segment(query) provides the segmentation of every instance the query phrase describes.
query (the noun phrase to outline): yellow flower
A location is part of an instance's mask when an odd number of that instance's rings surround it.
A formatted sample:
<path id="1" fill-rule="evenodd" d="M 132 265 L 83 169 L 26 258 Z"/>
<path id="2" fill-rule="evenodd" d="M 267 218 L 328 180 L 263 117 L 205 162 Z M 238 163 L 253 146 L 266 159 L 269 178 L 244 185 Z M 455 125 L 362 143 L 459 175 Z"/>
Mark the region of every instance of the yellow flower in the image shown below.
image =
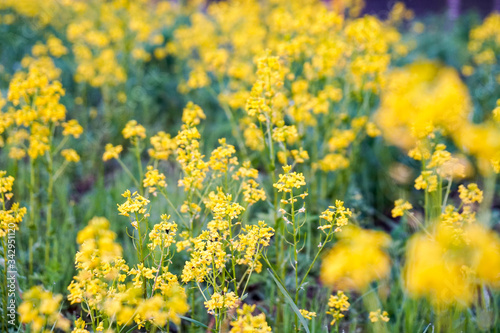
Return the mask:
<path id="1" fill-rule="evenodd" d="M 5 177 L 5 176 L 7 173 L 6 171 L 2 170 L 0 170 L 0 193 L 5 194 L 12 191 L 12 189 L 14 182 L 15 178 L 11 176 L 10 175 Z"/>
<path id="2" fill-rule="evenodd" d="M 199 125 L 201 120 L 201 119 L 205 119 L 206 117 L 202 109 L 197 105 L 191 102 L 189 102 L 186 106 L 183 111 L 182 120 L 183 123 L 190 127 Z"/>
<path id="3" fill-rule="evenodd" d="M 10 209 L 0 209 L 0 238 L 6 237 L 10 229 L 11 230 L 20 230 L 18 225 L 22 220 L 27 211 L 26 207 L 20 207 L 19 203 L 14 202 L 10 207 Z M 5 177 L 6 171 L 0 170 L 0 203 L 6 207 L 6 201 L 10 200 L 13 196 L 12 189 L 14 182 L 14 177 L 10 176 Z"/>
<path id="4" fill-rule="evenodd" d="M 79 124 L 77 120 L 73 119 L 66 122 L 62 123 L 63 129 L 63 133 L 61 133 L 65 136 L 71 135 L 75 138 L 79 138 L 80 136 L 83 132 L 83 127 Z"/>
<path id="5" fill-rule="evenodd" d="M 254 305 L 243 304 L 243 308 L 237 310 L 237 319 L 230 323 L 231 327 L 230 333 L 245 333 L 250 332 L 257 333 L 272 332 L 272 328 L 268 326 L 264 312 L 255 316 L 251 314 L 254 312 L 256 306 Z"/>
<path id="6" fill-rule="evenodd" d="M 238 161 L 236 157 L 232 156 L 236 153 L 234 146 L 227 144 L 225 138 L 219 139 L 220 146 L 214 149 L 211 154 L 209 164 L 213 171 L 219 171 L 222 173 L 224 173 L 231 169 L 231 165 L 238 165 Z"/>
<path id="7" fill-rule="evenodd" d="M 86 325 L 85 321 L 81 318 L 78 318 L 74 323 L 74 329 L 70 332 L 73 333 L 89 333 L 89 331 L 85 329 Z"/>
<path id="8" fill-rule="evenodd" d="M 395 218 L 404 215 L 406 211 L 413 209 L 413 206 L 407 201 L 402 200 L 404 199 L 398 199 L 397 201 L 396 199 L 394 206 L 395 206 L 392 210 L 392 217 Z"/>
<path id="9" fill-rule="evenodd" d="M 144 177 L 143 184 L 144 187 L 148 188 L 149 193 L 152 193 L 156 191 L 156 186 L 158 186 L 163 189 L 167 186 L 166 182 L 165 181 L 165 176 L 164 174 L 159 172 L 158 170 L 153 168 L 153 166 L 147 166 L 147 171 Z"/>
<path id="10" fill-rule="evenodd" d="M 369 314 L 369 318 L 372 323 L 378 322 L 380 320 L 384 322 L 387 322 L 391 319 L 388 317 L 388 313 L 387 311 L 383 311 L 382 313 L 381 309 L 376 310 L 378 311 L 371 311 Z"/>
<path id="11" fill-rule="evenodd" d="M 75 163 L 80 161 L 80 157 L 77 152 L 73 149 L 64 149 L 61 151 L 61 155 L 65 158 L 66 161 L 71 162 L 75 162 Z"/>
<path id="12" fill-rule="evenodd" d="M 422 233 L 416 235 L 411 238 L 407 250 L 407 257 L 404 275 L 406 288 L 412 297 L 426 297 L 435 305 L 439 306 L 446 305 L 468 306 L 473 300 L 477 291 L 477 285 L 486 284 L 496 288 L 500 287 L 500 240 L 498 236 L 480 225 L 474 224 L 465 227 L 458 242 L 454 231 L 445 224 L 440 224 L 430 236 Z"/>
<path id="13" fill-rule="evenodd" d="M 287 126 L 277 127 L 273 129 L 272 138 L 274 141 L 279 142 L 285 142 L 288 144 L 294 144 L 298 139 L 298 134 L 297 129 L 296 127 L 292 125 L 293 126 Z"/>
<path id="14" fill-rule="evenodd" d="M 312 318 L 317 316 L 316 312 L 311 312 L 307 310 L 303 309 L 300 309 L 300 312 L 305 319 L 312 320 Z"/>
<path id="15" fill-rule="evenodd" d="M 329 310 L 325 313 L 332 315 L 333 318 L 330 325 L 333 325 L 339 320 L 345 316 L 343 313 L 348 311 L 351 304 L 347 301 L 350 299 L 345 295 L 343 291 L 337 291 L 337 295 L 330 295 L 328 303 Z"/>
<path id="16" fill-rule="evenodd" d="M 175 238 L 177 230 L 177 224 L 174 222 L 169 222 L 170 216 L 163 214 L 161 217 L 161 223 L 155 224 L 149 235 L 150 244 L 148 242 L 148 246 L 152 251 L 157 247 L 167 248 L 175 242 Z"/>
<path id="17" fill-rule="evenodd" d="M 327 285 L 344 289 L 350 289 L 362 291 L 366 289 L 372 281 L 385 278 L 389 274 L 390 266 L 389 256 L 385 253 L 384 248 L 388 246 L 390 242 L 390 237 L 386 234 L 380 231 L 366 230 L 350 225 L 338 234 L 339 241 L 334 245 L 323 261 L 320 274 L 322 282 Z"/>
<path id="18" fill-rule="evenodd" d="M 467 121 L 467 116 L 471 109 L 471 103 L 467 88 L 454 69 L 443 67 L 431 62 L 417 62 L 400 69 L 392 70 L 387 79 L 387 83 L 383 88 L 380 107 L 376 115 L 377 123 L 380 127 L 385 138 L 391 142 L 405 149 L 409 149 L 415 146 L 416 141 L 431 135 L 437 130 L 442 130 L 450 134 L 460 133 L 460 129 Z"/>
<path id="19" fill-rule="evenodd" d="M 459 196 L 462 201 L 465 205 L 475 203 L 473 202 L 481 203 L 483 199 L 483 192 L 479 189 L 477 184 L 473 183 L 471 183 L 466 187 L 462 185 L 460 185 L 458 190 L 459 192 Z"/>
<path id="20" fill-rule="evenodd" d="M 122 205 L 117 204 L 120 215 L 129 216 L 130 213 L 146 214 L 146 207 L 150 201 L 137 193 L 137 192 L 131 193 L 128 189 L 121 195 L 127 199 Z"/>
<path id="21" fill-rule="evenodd" d="M 113 144 L 108 143 L 105 147 L 105 151 L 103 155 L 103 161 L 107 161 L 111 159 L 117 159 L 119 158 L 119 154 L 122 152 L 123 148 L 121 145 L 115 146 L 111 145 Z"/>
<path id="22" fill-rule="evenodd" d="M 160 160 L 167 160 L 168 158 L 175 150 L 177 148 L 175 140 L 171 138 L 170 134 L 160 131 L 154 136 L 150 138 L 150 142 L 153 147 L 147 151 L 151 157 Z"/>
<path id="23" fill-rule="evenodd" d="M 138 124 L 136 120 L 130 120 L 126 125 L 122 132 L 123 137 L 126 139 L 133 138 L 131 139 L 139 138 L 144 139 L 146 136 L 146 131 L 144 127 L 142 125 Z"/>
<path id="24" fill-rule="evenodd" d="M 349 208 L 344 208 L 344 202 L 336 199 L 335 206 L 331 206 L 320 215 L 320 219 L 323 219 L 329 223 L 322 225 L 317 228 L 323 231 L 326 229 L 331 229 L 335 226 L 334 232 L 338 232 L 342 231 L 342 227 L 346 226 L 348 223 L 348 218 L 351 217 L 352 213 Z"/>
<path id="25" fill-rule="evenodd" d="M 264 248 L 265 247 L 269 246 L 271 237 L 274 235 L 274 229 L 266 225 L 263 221 L 259 221 L 257 225 L 246 225 L 240 233 L 239 232 L 238 238 L 234 243 L 234 249 L 239 252 L 242 257 L 237 258 L 236 263 L 240 265 L 245 265 L 259 273 L 262 271 L 262 264 L 260 263 L 261 253 Z"/>
<path id="26" fill-rule="evenodd" d="M 227 309 L 233 309 L 237 307 L 239 302 L 239 299 L 234 292 L 227 292 L 221 295 L 220 293 L 216 292 L 211 297 L 209 301 L 204 302 L 205 306 L 209 312 L 213 312 L 214 310 Z"/>
<path id="27" fill-rule="evenodd" d="M 292 166 L 284 166 L 283 169 L 285 173 L 280 175 L 278 180 L 273 186 L 278 189 L 279 192 L 284 192 L 288 193 L 292 192 L 293 187 L 298 189 L 306 185 L 305 178 L 302 173 L 290 172 Z"/>
<path id="28" fill-rule="evenodd" d="M 59 311 L 60 307 L 60 303 L 63 297 L 60 294 L 54 295 L 50 292 L 44 290 L 39 286 L 35 286 L 23 294 L 23 300 L 18 309 L 20 317 L 20 322 L 31 325 L 31 330 L 35 332 L 42 332 L 45 325 L 53 325 L 57 328 L 65 331 L 69 330 L 70 325 L 70 321 L 61 315 Z"/>
<path id="29" fill-rule="evenodd" d="M 422 171 L 421 175 L 415 180 L 415 188 L 418 190 L 425 190 L 428 192 L 432 192 L 436 190 L 437 190 L 438 181 L 437 179 L 437 175 L 433 174 L 433 172 L 431 171 Z"/>

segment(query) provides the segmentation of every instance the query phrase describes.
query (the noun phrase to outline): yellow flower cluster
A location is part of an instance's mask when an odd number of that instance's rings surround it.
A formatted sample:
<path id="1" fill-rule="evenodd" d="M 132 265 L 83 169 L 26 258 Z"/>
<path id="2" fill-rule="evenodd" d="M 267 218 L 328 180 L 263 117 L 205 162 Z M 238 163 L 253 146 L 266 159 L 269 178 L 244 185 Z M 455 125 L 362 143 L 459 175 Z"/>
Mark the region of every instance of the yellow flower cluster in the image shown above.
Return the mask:
<path id="1" fill-rule="evenodd" d="M 200 123 L 200 119 L 204 118 L 204 114 L 198 106 L 190 102 L 183 111 L 183 123 L 181 130 L 175 138 L 177 148 L 176 152 L 177 156 L 176 158 L 182 168 L 184 174 L 183 178 L 179 180 L 179 186 L 183 187 L 186 192 L 190 191 L 192 189 L 200 189 L 208 171 L 209 165 L 203 159 L 204 156 L 201 154 L 199 144 L 200 134 L 194 124 Z"/>
<path id="2" fill-rule="evenodd" d="M 456 304 L 462 306 L 467 306 L 473 301 L 480 285 L 489 285 L 495 288 L 500 287 L 500 238 L 495 234 L 481 226 L 474 224 L 465 227 L 459 243 L 453 230 L 444 225 L 438 226 L 431 235 L 420 233 L 411 238 L 407 251 L 407 260 L 404 277 L 407 290 L 414 297 L 426 297 L 436 306 Z"/>
<path id="3" fill-rule="evenodd" d="M 369 318 L 372 323 L 378 322 L 379 320 L 385 322 L 389 322 L 390 319 L 387 311 L 383 311 L 380 309 L 379 309 L 375 311 L 371 311 L 369 314 Z"/>
<path id="4" fill-rule="evenodd" d="M 231 221 L 239 217 L 245 209 L 239 203 L 231 201 L 233 200 L 231 193 L 226 195 L 219 186 L 216 193 L 211 191 L 208 195 L 208 198 L 205 202 L 206 207 L 210 209 L 212 212 L 214 219 L 208 223 L 207 228 L 211 232 L 211 236 L 215 236 L 220 235 L 225 238 L 230 234 L 230 225 Z"/>
<path id="5" fill-rule="evenodd" d="M 312 320 L 312 318 L 317 316 L 316 312 L 311 312 L 307 310 L 303 309 L 300 309 L 300 312 L 301 314 L 305 319 Z"/>
<path id="6" fill-rule="evenodd" d="M 353 225 L 351 225 L 338 234 L 339 241 L 334 245 L 323 261 L 321 269 L 321 280 L 327 285 L 334 286 L 343 289 L 350 289 L 362 291 L 366 289 L 372 281 L 382 279 L 388 275 L 390 268 L 390 260 L 384 249 L 389 245 L 390 237 L 386 234 L 380 231 L 368 230 L 362 229 Z"/>
<path id="7" fill-rule="evenodd" d="M 483 199 L 483 192 L 479 189 L 477 184 L 473 183 L 471 183 L 466 187 L 462 185 L 460 185 L 458 190 L 460 199 L 465 204 L 463 205 L 468 205 L 472 204 L 476 202 L 481 203 Z"/>
<path id="8" fill-rule="evenodd" d="M 209 163 L 210 167 L 213 171 L 217 171 L 221 173 L 217 176 L 222 176 L 221 174 L 225 173 L 228 171 L 232 171 L 231 167 L 231 165 L 237 165 L 238 163 L 237 157 L 232 156 L 236 153 L 235 147 L 226 143 L 226 139 L 222 137 L 219 141 L 220 146 L 214 149 L 211 154 Z"/>
<path id="9" fill-rule="evenodd" d="M 213 312 L 217 309 L 233 309 L 239 306 L 239 299 L 234 292 L 228 292 L 221 294 L 217 292 L 212 295 L 210 300 L 205 302 L 205 306 L 209 312 Z"/>
<path id="10" fill-rule="evenodd" d="M 461 129 L 467 120 L 467 116 L 471 108 L 469 95 L 466 87 L 462 82 L 457 72 L 451 68 L 442 67 L 437 64 L 429 62 L 412 63 L 403 68 L 393 70 L 387 78 L 387 83 L 382 89 L 381 104 L 376 116 L 377 122 L 381 129 L 384 136 L 388 141 L 405 149 L 410 149 L 416 146 L 417 141 L 431 136 L 437 131 L 441 131 L 446 134 L 453 134 Z"/>
<path id="11" fill-rule="evenodd" d="M 93 325 L 98 326 L 105 324 L 109 330 L 114 322 L 121 326 L 130 326 L 134 323 L 141 327 L 148 323 L 160 325 L 165 325 L 168 320 L 178 324 L 181 320 L 177 315 L 185 313 L 188 309 L 185 292 L 178 282 L 176 276 L 170 273 L 163 266 L 161 274 L 156 267 L 150 268 L 141 263 L 131 270 L 122 257 L 122 247 L 115 242 L 116 234 L 109 229 L 109 222 L 103 218 L 94 218 L 89 223 L 87 227 L 80 231 L 77 238 L 80 248 L 75 258 L 78 272 L 68 288 L 70 293 L 68 298 L 71 303 L 83 303 L 82 310 L 94 313 L 91 317 Z M 160 223 L 158 228 L 153 229 L 150 239 L 152 245 L 157 240 L 162 238 L 161 234 L 165 231 L 164 244 L 169 241 L 169 235 L 163 227 L 167 223 Z M 147 297 L 143 293 L 143 281 L 154 281 L 151 296 Z M 133 276 L 132 284 L 127 283 L 128 276 Z M 85 329 L 85 323 L 77 323 L 81 329 Z"/>
<path id="12" fill-rule="evenodd" d="M 337 199 L 334 206 L 329 206 L 328 209 L 321 213 L 320 218 L 326 221 L 327 223 L 320 226 L 317 228 L 323 231 L 327 229 L 333 229 L 334 232 L 338 232 L 342 231 L 342 227 L 346 226 L 348 223 L 348 218 L 353 214 L 349 208 L 345 208 L 343 202 Z"/>
<path id="13" fill-rule="evenodd" d="M 102 158 L 104 162 L 112 159 L 117 159 L 119 158 L 119 154 L 122 152 L 123 148 L 121 145 L 115 146 L 111 145 L 113 144 L 108 143 L 105 147 L 105 151 Z"/>
<path id="14" fill-rule="evenodd" d="M 19 224 L 22 220 L 27 211 L 26 207 L 20 207 L 20 203 L 12 203 L 9 210 L 5 208 L 7 208 L 6 203 L 13 197 L 12 189 L 14 182 L 14 177 L 10 176 L 6 176 L 6 171 L 0 170 L 0 201 L 1 205 L 0 214 L 0 237 L 7 245 L 7 240 L 2 238 L 5 238 L 9 232 L 9 230 L 19 230 Z M 6 257 L 7 253 L 4 254 Z"/>
<path id="15" fill-rule="evenodd" d="M 124 83 L 127 79 L 129 67 L 151 60 L 152 54 L 159 58 L 164 58 L 167 53 L 161 29 L 171 24 L 170 13 L 173 13 L 172 3 L 165 1 L 161 1 L 153 3 L 143 0 L 131 2 L 124 2 L 119 0 L 105 1 L 93 0 L 91 1 L 77 1 L 65 3 L 66 16 L 73 18 L 66 28 L 66 35 L 71 44 L 77 63 L 75 78 L 76 82 L 86 82 L 95 87 L 109 86 L 113 87 Z M 151 52 L 145 51 L 150 48 L 154 48 Z"/>
<path id="16" fill-rule="evenodd" d="M 230 333 L 238 333 L 253 332 L 257 333 L 272 332 L 272 328 L 268 326 L 264 312 L 258 315 L 252 315 L 255 309 L 255 305 L 243 304 L 242 308 L 237 310 L 237 318 L 230 323 L 231 327 Z"/>
<path id="17" fill-rule="evenodd" d="M 149 155 L 153 158 L 159 160 L 167 160 L 169 157 L 177 148 L 175 140 L 171 138 L 171 135 L 161 131 L 155 135 L 150 138 L 150 142 L 153 147 L 148 150 Z"/>
<path id="18" fill-rule="evenodd" d="M 76 163 L 80 161 L 80 157 L 77 152 L 73 149 L 63 149 L 61 152 L 61 154 L 67 162 L 72 162 Z"/>
<path id="19" fill-rule="evenodd" d="M 177 224 L 174 222 L 169 222 L 170 216 L 163 214 L 161 217 L 161 223 L 155 224 L 149 235 L 150 242 L 147 246 L 152 250 L 157 247 L 161 247 L 165 248 L 169 247 L 176 242 L 175 240 L 177 229 Z"/>
<path id="20" fill-rule="evenodd" d="M 329 325 L 333 325 L 345 316 L 343 313 L 348 311 L 350 306 L 349 299 L 345 293 L 339 290 L 336 295 L 330 295 L 328 303 L 329 310 L 325 313 L 332 315 L 333 318 Z"/>
<path id="21" fill-rule="evenodd" d="M 470 31 L 470 38 L 468 46 L 468 50 L 472 53 L 474 62 L 479 65 L 492 65 L 498 63 L 498 51 L 500 48 L 500 40 L 499 36 L 500 30 L 500 13 L 494 12 L 485 19 L 481 25 L 476 27 Z"/>
<path id="22" fill-rule="evenodd" d="M 65 92 L 60 81 L 56 80 L 60 77 L 60 70 L 56 68 L 51 58 L 46 57 L 38 58 L 25 57 L 22 62 L 24 69 L 16 73 L 10 82 L 7 99 L 9 103 L 6 112 L 0 111 L 0 134 L 8 130 L 9 134 L 8 143 L 10 151 L 9 157 L 18 160 L 23 158 L 27 155 L 33 160 L 47 153 L 51 155 L 55 152 L 53 146 L 55 127 L 63 126 L 62 134 L 66 137 L 71 136 L 78 138 L 84 130 L 75 119 L 65 122 L 66 116 L 66 108 L 60 101 Z M 66 152 L 65 159 L 75 162 L 79 160 L 78 156 L 74 150 L 70 157 Z M 0 95 L 0 109 L 7 103 Z M 2 139 L 0 145 L 4 145 Z"/>
<path id="23" fill-rule="evenodd" d="M 147 171 L 143 180 L 143 186 L 148 189 L 149 194 L 150 193 L 154 193 L 156 190 L 156 186 L 160 186 L 160 193 L 167 185 L 165 179 L 165 175 L 150 165 L 150 166 L 147 167 Z"/>
<path id="24" fill-rule="evenodd" d="M 39 286 L 35 286 L 23 294 L 23 300 L 18 309 L 20 317 L 20 321 L 25 324 L 30 325 L 31 331 L 36 332 L 50 332 L 54 327 L 64 331 L 68 331 L 70 327 L 70 321 L 60 314 L 60 306 L 63 296 L 59 294 L 55 295 L 48 291 L 43 290 L 43 288 Z"/>
<path id="25" fill-rule="evenodd" d="M 236 262 L 241 265 L 246 265 L 251 269 L 258 273 L 260 273 L 262 269 L 262 265 L 260 261 L 262 248 L 269 246 L 271 237 L 274 235 L 274 229 L 266 225 L 263 221 L 259 221 L 257 225 L 246 225 L 240 233 L 237 240 L 234 243 L 234 248 L 242 254 L 242 258 L 238 258 Z"/>
<path id="26" fill-rule="evenodd" d="M 122 205 L 117 204 L 120 215 L 128 216 L 132 213 L 139 214 L 143 215 L 146 214 L 146 207 L 150 201 L 136 192 L 132 193 L 127 189 L 122 195 L 126 200 Z"/>
<path id="27" fill-rule="evenodd" d="M 412 209 L 413 209 L 413 207 L 409 202 L 402 199 L 399 199 L 395 201 L 394 206 L 396 206 L 392 209 L 391 213 L 393 218 L 399 217 L 404 215 L 405 213 L 406 212 Z"/>
<path id="28" fill-rule="evenodd" d="M 304 174 L 295 172 L 291 172 L 291 166 L 283 166 L 284 173 L 279 175 L 278 181 L 273 185 L 279 192 L 292 193 L 294 188 L 299 189 L 306 185 Z"/>
<path id="29" fill-rule="evenodd" d="M 125 139 L 129 139 L 133 140 L 138 139 L 142 139 L 146 138 L 146 129 L 135 120 L 131 120 L 129 121 L 128 121 L 125 127 L 122 131 L 122 134 Z"/>

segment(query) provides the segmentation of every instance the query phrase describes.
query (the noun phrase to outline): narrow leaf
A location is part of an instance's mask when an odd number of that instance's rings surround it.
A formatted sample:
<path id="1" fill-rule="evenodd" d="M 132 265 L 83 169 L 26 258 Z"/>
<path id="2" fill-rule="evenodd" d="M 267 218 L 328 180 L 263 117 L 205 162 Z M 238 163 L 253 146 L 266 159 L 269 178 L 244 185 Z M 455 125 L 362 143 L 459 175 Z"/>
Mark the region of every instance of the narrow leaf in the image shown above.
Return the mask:
<path id="1" fill-rule="evenodd" d="M 300 311 L 282 284 L 275 275 L 273 271 L 272 270 L 268 268 L 268 270 L 276 284 L 284 296 L 286 301 L 290 306 L 297 316 L 298 316 L 299 320 L 307 333 L 310 333 L 307 323 L 306 319 L 304 318 L 300 312 Z"/>
<path id="2" fill-rule="evenodd" d="M 202 323 L 194 319 L 180 315 L 177 316 L 182 319 L 204 328 L 209 329 L 212 331 L 214 331 L 214 330 L 209 328 L 209 327 Z"/>

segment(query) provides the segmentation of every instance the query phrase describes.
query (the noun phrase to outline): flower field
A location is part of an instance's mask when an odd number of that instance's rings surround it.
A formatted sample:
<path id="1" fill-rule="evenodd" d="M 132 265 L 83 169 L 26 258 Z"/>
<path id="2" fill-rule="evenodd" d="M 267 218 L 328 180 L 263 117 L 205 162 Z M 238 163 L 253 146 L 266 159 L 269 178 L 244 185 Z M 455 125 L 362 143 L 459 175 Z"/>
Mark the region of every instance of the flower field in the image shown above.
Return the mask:
<path id="1" fill-rule="evenodd" d="M 440 14 L 418 17 L 402 3 L 396 1 L 387 12 L 377 16 L 365 13 L 363 0 L 229 0 L 225 1 L 103 0 L 0 0 L 0 236 L 1 332 L 9 332 L 367 332 L 500 332 L 500 195 L 497 184 L 500 167 L 500 13 L 492 13 L 484 18 L 469 12 L 454 20 Z"/>

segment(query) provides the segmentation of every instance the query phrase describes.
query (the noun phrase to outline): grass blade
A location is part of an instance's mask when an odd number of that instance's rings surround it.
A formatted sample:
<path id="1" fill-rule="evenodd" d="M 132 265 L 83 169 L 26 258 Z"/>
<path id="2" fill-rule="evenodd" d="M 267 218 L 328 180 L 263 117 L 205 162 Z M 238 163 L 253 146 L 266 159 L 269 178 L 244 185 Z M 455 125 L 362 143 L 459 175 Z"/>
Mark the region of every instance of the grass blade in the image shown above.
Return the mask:
<path id="1" fill-rule="evenodd" d="M 269 268 L 268 269 L 268 270 L 276 284 L 284 296 L 285 300 L 290 306 L 297 316 L 298 316 L 299 320 L 307 333 L 310 333 L 307 323 L 306 319 L 304 318 L 300 312 L 300 311 L 282 284 L 275 275 L 273 271 Z"/>
<path id="2" fill-rule="evenodd" d="M 180 315 L 177 316 L 183 320 L 185 320 L 201 327 L 208 329 L 213 332 L 214 332 L 214 330 L 209 328 L 209 327 L 202 323 L 198 321 L 191 318 Z"/>

